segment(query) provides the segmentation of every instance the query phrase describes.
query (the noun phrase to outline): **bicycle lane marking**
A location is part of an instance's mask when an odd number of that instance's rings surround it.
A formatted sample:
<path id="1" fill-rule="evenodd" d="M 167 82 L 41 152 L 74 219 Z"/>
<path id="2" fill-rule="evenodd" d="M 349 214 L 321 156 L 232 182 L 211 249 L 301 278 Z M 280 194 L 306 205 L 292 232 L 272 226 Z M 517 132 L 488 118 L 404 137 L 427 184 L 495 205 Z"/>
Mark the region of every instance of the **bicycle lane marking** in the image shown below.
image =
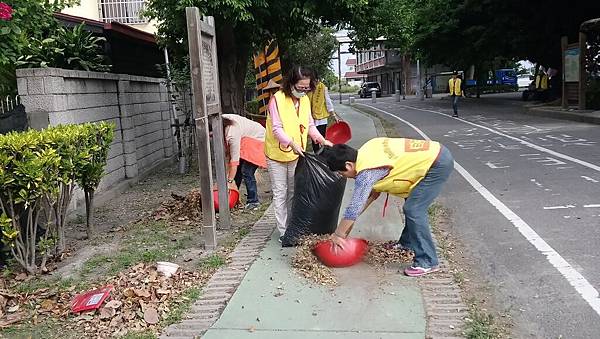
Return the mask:
<path id="1" fill-rule="evenodd" d="M 580 295 L 600 317 L 600 300 L 598 291 L 570 264 L 555 250 L 529 225 L 526 222 L 495 196 L 463 167 L 455 160 L 455 168 L 464 179 L 507 219 L 540 253 L 544 255 L 550 264 L 557 269 L 568 282 Z M 409 126 L 422 136 L 425 140 L 431 140 L 426 134 L 413 124 L 391 113 L 369 105 L 359 104 L 378 111 L 396 119 Z M 505 136 L 523 142 L 520 139 L 500 133 L 488 128 L 460 119 L 458 120 L 489 130 L 497 134 Z M 557 152 L 551 151 L 553 155 L 557 156 L 561 155 L 565 160 L 567 156 Z M 448 116 L 438 112 L 419 109 L 418 110 L 431 112 Z M 536 146 L 538 150 L 542 151 L 543 147 L 532 144 L 531 145 Z M 589 165 L 597 167 L 596 170 L 600 171 L 600 167 L 587 163 Z M 413 109 L 409 106 L 401 106 L 406 108 Z M 594 168 L 586 165 L 583 165 L 587 167 Z"/>

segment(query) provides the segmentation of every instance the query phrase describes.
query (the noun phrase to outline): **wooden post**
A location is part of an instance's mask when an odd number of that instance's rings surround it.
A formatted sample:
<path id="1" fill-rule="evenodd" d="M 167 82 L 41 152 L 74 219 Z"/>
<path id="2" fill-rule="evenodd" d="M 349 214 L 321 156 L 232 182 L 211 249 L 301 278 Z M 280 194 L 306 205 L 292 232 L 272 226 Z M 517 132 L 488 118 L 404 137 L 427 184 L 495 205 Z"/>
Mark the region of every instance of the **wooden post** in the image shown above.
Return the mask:
<path id="1" fill-rule="evenodd" d="M 565 57 L 565 52 L 568 46 L 568 37 L 564 35 L 561 39 L 561 44 L 562 66 L 562 70 L 561 74 L 562 82 L 562 98 L 561 102 L 563 110 L 564 109 L 568 109 L 568 101 L 566 84 L 565 77 L 566 66 Z"/>
<path id="2" fill-rule="evenodd" d="M 198 8 L 190 7 L 186 7 L 186 13 L 188 36 L 191 80 L 192 84 L 192 105 L 196 117 L 195 121 L 197 130 L 198 155 L 203 223 L 203 231 L 205 242 L 205 248 L 210 249 L 215 249 L 217 245 L 216 236 L 216 224 L 212 191 L 213 184 L 212 177 L 212 166 L 210 154 L 210 145 L 208 124 L 206 107 L 202 82 L 201 45 L 201 36 L 200 17 Z"/>
<path id="3" fill-rule="evenodd" d="M 579 110 L 586 110 L 586 88 L 587 78 L 585 58 L 587 49 L 587 37 L 585 33 L 579 31 L 579 73 L 580 71 L 579 78 Z"/>
<path id="4" fill-rule="evenodd" d="M 215 27 L 207 22 L 211 20 L 204 21 L 200 22 L 201 32 L 201 44 L 200 54 L 202 62 L 203 72 L 203 83 L 205 108 L 211 125 L 213 129 L 213 136 L 212 141 L 216 175 L 218 189 L 219 213 L 219 224 L 221 229 L 229 229 L 231 226 L 231 217 L 229 205 L 229 193 L 226 174 L 225 161 L 224 130 L 222 125 L 220 91 Z"/>

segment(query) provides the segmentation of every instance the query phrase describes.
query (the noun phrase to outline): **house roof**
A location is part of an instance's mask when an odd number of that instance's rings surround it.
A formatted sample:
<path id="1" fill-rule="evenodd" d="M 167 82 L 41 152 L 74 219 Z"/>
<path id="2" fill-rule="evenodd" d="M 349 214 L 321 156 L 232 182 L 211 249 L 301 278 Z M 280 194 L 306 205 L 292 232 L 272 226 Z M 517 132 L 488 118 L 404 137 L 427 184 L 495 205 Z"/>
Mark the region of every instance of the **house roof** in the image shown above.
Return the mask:
<path id="1" fill-rule="evenodd" d="M 356 59 L 347 59 L 346 61 L 346 65 L 350 66 L 355 65 L 356 65 L 357 61 Z"/>
<path id="2" fill-rule="evenodd" d="M 87 18 L 60 13 L 54 13 L 54 15 L 58 20 L 70 25 L 78 25 L 81 23 L 85 23 L 86 27 L 90 31 L 97 33 L 117 33 L 132 39 L 149 43 L 156 44 L 156 39 L 153 34 L 140 30 L 127 25 L 116 22 L 107 23 Z"/>
<path id="3" fill-rule="evenodd" d="M 344 74 L 344 78 L 363 78 L 365 75 L 357 73 L 358 72 L 347 72 Z"/>

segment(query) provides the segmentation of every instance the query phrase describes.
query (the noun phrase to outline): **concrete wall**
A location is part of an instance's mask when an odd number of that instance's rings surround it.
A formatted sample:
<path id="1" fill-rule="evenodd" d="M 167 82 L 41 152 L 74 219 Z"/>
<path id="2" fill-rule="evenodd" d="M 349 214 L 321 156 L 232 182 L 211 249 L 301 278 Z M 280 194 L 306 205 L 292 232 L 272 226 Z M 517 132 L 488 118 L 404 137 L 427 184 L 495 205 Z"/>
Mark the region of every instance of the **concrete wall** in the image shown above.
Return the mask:
<path id="1" fill-rule="evenodd" d="M 105 191 L 127 179 L 135 179 L 167 160 L 172 159 L 177 146 L 171 129 L 170 108 L 167 89 L 162 79 L 116 74 L 67 70 L 49 68 L 45 69 L 17 69 L 17 79 L 19 94 L 26 110 L 29 127 L 39 129 L 62 124 L 76 124 L 88 122 L 109 121 L 116 125 L 114 141 L 111 146 L 105 171 L 105 175 L 100 184 L 98 192 Z"/>

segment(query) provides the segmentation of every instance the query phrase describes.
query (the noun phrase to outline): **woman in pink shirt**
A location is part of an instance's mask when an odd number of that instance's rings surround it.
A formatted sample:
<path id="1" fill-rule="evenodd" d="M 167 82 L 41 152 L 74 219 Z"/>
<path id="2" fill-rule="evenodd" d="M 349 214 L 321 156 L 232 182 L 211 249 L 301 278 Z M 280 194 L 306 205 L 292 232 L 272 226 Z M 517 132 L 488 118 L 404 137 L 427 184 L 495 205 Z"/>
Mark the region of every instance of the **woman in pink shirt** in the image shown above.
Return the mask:
<path id="1" fill-rule="evenodd" d="M 316 143 L 323 145 L 332 146 L 331 142 L 327 141 L 319 132 L 315 126 L 311 112 L 310 101 L 305 94 L 314 89 L 312 71 L 303 67 L 293 67 L 284 80 L 281 90 L 271 97 L 268 108 L 267 123 L 265 141 L 265 152 L 267 159 L 267 165 L 271 180 L 277 227 L 280 233 L 280 241 L 286 230 L 288 213 L 291 207 L 291 202 L 294 192 L 294 177 L 295 169 L 299 156 L 303 156 L 308 136 Z"/>

